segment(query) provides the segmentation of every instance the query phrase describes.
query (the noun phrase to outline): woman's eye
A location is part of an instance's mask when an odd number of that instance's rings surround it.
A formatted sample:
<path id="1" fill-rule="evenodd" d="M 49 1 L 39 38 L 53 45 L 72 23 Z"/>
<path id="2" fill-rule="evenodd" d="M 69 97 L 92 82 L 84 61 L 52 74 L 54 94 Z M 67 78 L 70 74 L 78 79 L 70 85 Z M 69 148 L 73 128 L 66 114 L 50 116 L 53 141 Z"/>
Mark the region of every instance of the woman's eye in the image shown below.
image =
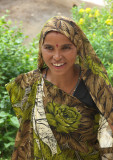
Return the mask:
<path id="1" fill-rule="evenodd" d="M 48 50 L 53 50 L 53 47 L 51 46 L 45 46 L 44 48 Z"/>
<path id="2" fill-rule="evenodd" d="M 64 50 L 68 49 L 72 49 L 71 48 L 70 46 L 65 46 L 61 48 Z"/>

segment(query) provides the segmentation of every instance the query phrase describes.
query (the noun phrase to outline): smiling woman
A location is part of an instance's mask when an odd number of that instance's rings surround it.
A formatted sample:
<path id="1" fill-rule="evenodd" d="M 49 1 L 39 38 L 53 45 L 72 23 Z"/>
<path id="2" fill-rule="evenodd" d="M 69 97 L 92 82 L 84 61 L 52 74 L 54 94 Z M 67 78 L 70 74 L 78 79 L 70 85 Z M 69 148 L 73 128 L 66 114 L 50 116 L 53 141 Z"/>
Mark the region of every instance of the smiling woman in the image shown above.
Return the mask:
<path id="1" fill-rule="evenodd" d="M 97 137 L 99 125 L 100 114 L 107 120 L 112 128 L 113 122 L 113 89 L 111 86 L 104 67 L 98 58 L 89 41 L 81 30 L 74 21 L 65 17 L 58 16 L 48 20 L 41 32 L 39 46 L 38 69 L 18 76 L 15 80 L 7 84 L 7 89 L 10 95 L 12 104 L 20 123 L 20 128 L 17 134 L 15 142 L 15 148 L 12 156 L 12 160 L 19 159 L 30 160 L 34 159 L 55 160 L 101 160 L 101 154 L 108 153 L 113 153 L 113 146 L 107 146 L 107 148 L 100 148 Z M 75 63 L 77 59 L 79 59 L 79 63 Z"/>

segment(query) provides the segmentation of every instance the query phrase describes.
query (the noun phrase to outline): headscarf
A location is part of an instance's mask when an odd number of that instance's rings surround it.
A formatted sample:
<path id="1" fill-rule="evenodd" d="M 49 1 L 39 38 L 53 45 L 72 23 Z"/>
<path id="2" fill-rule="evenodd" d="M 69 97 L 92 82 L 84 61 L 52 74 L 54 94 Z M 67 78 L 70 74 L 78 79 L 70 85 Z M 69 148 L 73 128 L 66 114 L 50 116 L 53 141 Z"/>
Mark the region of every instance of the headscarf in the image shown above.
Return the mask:
<path id="1" fill-rule="evenodd" d="M 113 123 L 113 108 L 112 110 L 113 102 L 113 89 L 110 83 L 105 69 L 99 58 L 97 56 L 92 46 L 86 36 L 80 28 L 72 19 L 61 16 L 56 16 L 47 21 L 47 22 L 42 29 L 40 37 L 39 46 L 38 65 L 39 72 L 40 71 L 44 69 L 46 65 L 43 60 L 41 48 L 44 42 L 45 37 L 49 32 L 54 31 L 58 32 L 64 35 L 75 45 L 77 49 L 77 53 L 79 58 L 79 65 L 81 66 L 81 70 L 85 73 L 83 77 L 83 81 L 84 80 L 88 90 L 93 99 L 103 116 L 107 119 L 109 119 L 110 122 Z M 90 74 L 87 73 L 91 72 L 90 73 Z"/>

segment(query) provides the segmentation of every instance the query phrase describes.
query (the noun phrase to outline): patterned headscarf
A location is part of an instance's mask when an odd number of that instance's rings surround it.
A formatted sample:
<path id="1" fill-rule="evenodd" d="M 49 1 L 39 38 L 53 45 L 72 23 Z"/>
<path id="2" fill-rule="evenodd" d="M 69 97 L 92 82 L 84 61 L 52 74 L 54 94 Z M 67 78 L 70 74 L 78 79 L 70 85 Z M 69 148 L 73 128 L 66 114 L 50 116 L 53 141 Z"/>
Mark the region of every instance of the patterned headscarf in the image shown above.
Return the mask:
<path id="1" fill-rule="evenodd" d="M 107 76 L 106 71 L 103 65 L 100 60 L 97 56 L 91 45 L 89 41 L 78 25 L 72 20 L 68 18 L 61 16 L 57 16 L 52 18 L 44 25 L 44 26 L 41 33 L 40 37 L 39 46 L 38 69 L 41 70 L 46 66 L 43 59 L 41 49 L 41 47 L 44 41 L 46 34 L 51 31 L 56 31 L 63 34 L 64 35 L 71 40 L 72 43 L 76 46 L 79 59 L 79 64 L 83 70 L 91 69 L 94 74 L 98 75 L 104 79 L 109 86 L 109 81 Z"/>

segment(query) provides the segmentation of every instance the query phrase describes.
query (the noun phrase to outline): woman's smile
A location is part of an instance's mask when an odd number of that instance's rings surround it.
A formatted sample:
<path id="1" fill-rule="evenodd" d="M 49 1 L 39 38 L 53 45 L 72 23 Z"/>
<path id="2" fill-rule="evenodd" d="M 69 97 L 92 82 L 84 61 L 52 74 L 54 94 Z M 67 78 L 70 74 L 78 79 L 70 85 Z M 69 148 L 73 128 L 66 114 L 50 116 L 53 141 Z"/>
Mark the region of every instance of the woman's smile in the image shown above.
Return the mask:
<path id="1" fill-rule="evenodd" d="M 59 70 L 63 69 L 65 67 L 66 63 L 52 63 L 52 64 L 54 68 L 54 69 Z"/>
<path id="2" fill-rule="evenodd" d="M 53 63 L 53 65 L 59 67 L 64 65 L 64 63 L 56 64 Z"/>

